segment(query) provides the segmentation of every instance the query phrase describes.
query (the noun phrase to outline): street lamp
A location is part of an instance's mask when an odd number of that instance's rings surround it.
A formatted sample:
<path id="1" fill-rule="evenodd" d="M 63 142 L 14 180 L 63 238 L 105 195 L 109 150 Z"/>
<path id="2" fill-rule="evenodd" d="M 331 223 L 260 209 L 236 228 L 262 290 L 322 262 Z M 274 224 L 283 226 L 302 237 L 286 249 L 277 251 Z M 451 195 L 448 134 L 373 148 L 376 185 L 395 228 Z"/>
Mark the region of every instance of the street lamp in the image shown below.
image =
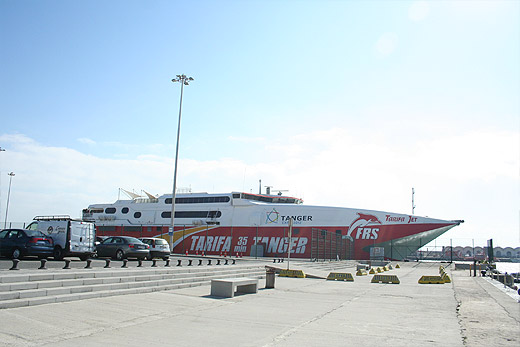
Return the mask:
<path id="1" fill-rule="evenodd" d="M 4 225 L 4 229 L 5 229 L 7 224 L 7 220 L 9 204 L 10 195 L 11 185 L 12 177 L 16 175 L 12 172 L 11 172 L 7 174 L 10 176 L 9 183 L 8 196 L 7 198 L 6 211 Z"/>
<path id="2" fill-rule="evenodd" d="M 183 74 L 181 75 L 176 75 L 176 78 L 172 79 L 172 82 L 180 82 L 181 86 L 180 103 L 179 109 L 178 124 L 175 159 L 174 170 L 173 186 L 172 197 L 171 220 L 170 235 L 170 251 L 173 252 L 173 241 L 174 225 L 175 209 L 176 189 L 177 169 L 179 146 L 180 133 L 181 117 L 182 108 L 183 88 L 184 85 L 189 85 L 189 81 L 190 82 L 194 80 L 192 77 L 188 77 Z"/>
<path id="3" fill-rule="evenodd" d="M 2 199 L 1 196 L 2 196 L 1 193 L 1 160 L 0 162 L 0 212 L 1 210 Z M 4 152 L 5 150 L 4 148 L 0 147 L 0 152 Z"/>

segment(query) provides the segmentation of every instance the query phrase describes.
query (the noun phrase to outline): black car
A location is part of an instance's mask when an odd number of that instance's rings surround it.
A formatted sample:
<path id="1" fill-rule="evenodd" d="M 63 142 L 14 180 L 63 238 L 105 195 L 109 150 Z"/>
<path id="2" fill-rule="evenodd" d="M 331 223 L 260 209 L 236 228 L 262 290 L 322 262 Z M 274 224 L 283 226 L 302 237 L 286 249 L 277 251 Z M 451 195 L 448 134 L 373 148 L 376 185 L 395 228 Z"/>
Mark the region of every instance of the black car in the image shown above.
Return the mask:
<path id="1" fill-rule="evenodd" d="M 107 238 L 96 246 L 97 257 L 111 257 L 118 260 L 131 257 L 133 258 L 144 259 L 150 255 L 149 246 L 136 238 L 125 236 L 113 236 Z"/>
<path id="2" fill-rule="evenodd" d="M 13 259 L 18 259 L 27 256 L 36 256 L 40 258 L 45 258 L 52 255 L 53 251 L 53 240 L 41 232 L 36 230 L 18 229 L 5 229 L 0 231 L 0 255 L 9 257 Z"/>

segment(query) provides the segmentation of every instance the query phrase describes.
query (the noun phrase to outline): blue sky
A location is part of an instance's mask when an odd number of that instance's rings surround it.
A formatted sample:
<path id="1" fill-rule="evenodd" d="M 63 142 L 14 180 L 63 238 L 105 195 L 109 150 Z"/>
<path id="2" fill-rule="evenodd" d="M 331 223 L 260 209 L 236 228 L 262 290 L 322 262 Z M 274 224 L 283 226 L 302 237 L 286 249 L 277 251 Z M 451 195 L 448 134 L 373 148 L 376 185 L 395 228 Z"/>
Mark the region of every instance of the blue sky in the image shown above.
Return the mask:
<path id="1" fill-rule="evenodd" d="M 499 244 L 520 245 L 519 217 L 520 105 L 520 1 L 56 1 L 0 1 L 0 114 L 1 176 L 0 219 L 3 223 L 9 171 L 14 171 L 9 221 L 27 221 L 37 214 L 64 213 L 76 216 L 89 204 L 116 200 L 118 187 L 160 194 L 170 192 L 180 87 L 169 80 L 182 72 L 196 79 L 184 92 L 178 185 L 200 191 L 258 190 L 258 180 L 303 198 L 307 204 L 347 206 L 410 213 L 411 187 L 416 189 L 417 214 L 446 219 L 466 219 L 466 223 L 444 235 L 465 242 L 495 237 Z"/>

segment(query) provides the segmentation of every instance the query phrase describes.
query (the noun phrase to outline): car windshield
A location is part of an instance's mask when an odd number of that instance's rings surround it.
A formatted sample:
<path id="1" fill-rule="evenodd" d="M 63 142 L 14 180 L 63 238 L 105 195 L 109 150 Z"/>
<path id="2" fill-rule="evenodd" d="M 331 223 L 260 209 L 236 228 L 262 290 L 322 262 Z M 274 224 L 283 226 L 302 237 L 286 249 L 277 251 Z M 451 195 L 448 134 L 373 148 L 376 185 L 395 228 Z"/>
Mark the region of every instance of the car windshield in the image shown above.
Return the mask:
<path id="1" fill-rule="evenodd" d="M 25 230 L 26 235 L 29 237 L 47 237 L 43 233 L 37 230 Z"/>

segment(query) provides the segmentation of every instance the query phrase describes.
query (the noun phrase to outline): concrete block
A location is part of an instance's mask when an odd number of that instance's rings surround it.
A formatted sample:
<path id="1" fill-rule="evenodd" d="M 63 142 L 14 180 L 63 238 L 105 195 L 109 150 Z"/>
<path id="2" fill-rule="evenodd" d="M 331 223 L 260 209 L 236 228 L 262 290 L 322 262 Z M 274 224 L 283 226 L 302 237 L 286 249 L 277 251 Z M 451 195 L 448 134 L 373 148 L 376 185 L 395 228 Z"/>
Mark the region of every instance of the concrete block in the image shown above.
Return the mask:
<path id="1" fill-rule="evenodd" d="M 51 274 L 46 273 L 44 274 L 33 274 L 29 275 L 29 281 L 42 281 L 53 280 L 54 274 L 50 273 Z"/>
<path id="2" fill-rule="evenodd" d="M 69 287 L 56 287 L 58 288 L 53 288 L 47 289 L 47 295 L 50 296 L 52 295 L 53 296 L 69 294 L 71 293 L 71 288 Z"/>
<path id="3" fill-rule="evenodd" d="M 0 276 L 0 283 L 8 283 L 25 282 L 29 281 L 29 276 L 28 274 L 26 275 L 12 275 Z"/>
<path id="4" fill-rule="evenodd" d="M 21 299 L 27 298 L 42 297 L 46 296 L 46 289 L 38 289 L 34 290 L 29 290 L 21 291 L 19 292 L 20 298 Z"/>
<path id="5" fill-rule="evenodd" d="M 17 299 L 21 298 L 19 296 L 19 294 L 21 292 L 18 291 L 13 291 L 15 292 L 10 292 L 0 293 L 0 301 Z"/>
<path id="6" fill-rule="evenodd" d="M 21 307 L 28 306 L 29 304 L 29 299 L 18 299 L 14 300 L 4 301 L 0 302 L 0 309 L 11 308 Z"/>
<path id="7" fill-rule="evenodd" d="M 15 283 L 11 284 L 10 290 L 12 291 L 19 290 L 24 290 L 37 289 L 38 283 L 36 282 L 23 282 L 19 283 Z"/>
<path id="8" fill-rule="evenodd" d="M 39 297 L 37 298 L 33 298 L 28 301 L 29 306 L 32 306 L 44 304 L 55 303 L 56 301 L 56 297 Z"/>

